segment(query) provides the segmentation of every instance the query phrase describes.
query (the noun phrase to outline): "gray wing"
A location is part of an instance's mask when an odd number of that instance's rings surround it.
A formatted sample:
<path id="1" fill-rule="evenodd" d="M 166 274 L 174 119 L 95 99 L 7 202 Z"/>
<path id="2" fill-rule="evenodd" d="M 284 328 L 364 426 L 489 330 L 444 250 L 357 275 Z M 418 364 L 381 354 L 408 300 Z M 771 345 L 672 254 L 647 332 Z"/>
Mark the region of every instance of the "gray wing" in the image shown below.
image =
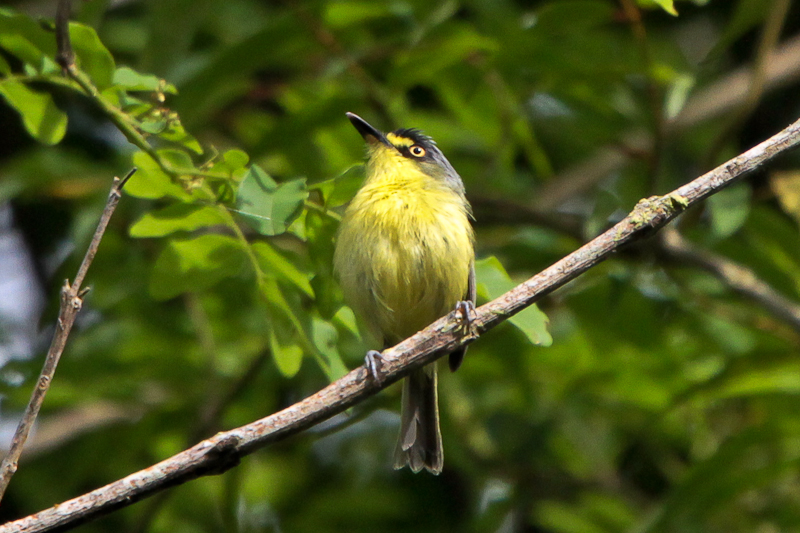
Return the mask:
<path id="1" fill-rule="evenodd" d="M 476 281 L 474 263 L 471 265 L 468 280 L 468 286 L 464 301 L 472 303 L 473 308 L 476 301 Z M 467 347 L 463 347 L 451 353 L 448 360 L 450 370 L 454 372 L 460 367 L 467 349 Z"/>

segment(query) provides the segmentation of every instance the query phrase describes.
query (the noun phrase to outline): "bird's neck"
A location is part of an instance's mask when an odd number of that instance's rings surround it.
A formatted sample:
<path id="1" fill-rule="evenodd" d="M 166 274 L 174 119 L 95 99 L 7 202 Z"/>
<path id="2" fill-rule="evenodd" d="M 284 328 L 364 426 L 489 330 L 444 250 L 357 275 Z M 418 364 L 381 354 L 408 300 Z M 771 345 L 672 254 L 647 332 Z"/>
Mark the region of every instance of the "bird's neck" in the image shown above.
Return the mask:
<path id="1" fill-rule="evenodd" d="M 367 174 L 365 186 L 369 188 L 380 188 L 386 191 L 406 191 L 410 193 L 436 188 L 437 180 L 426 174 L 413 162 L 398 154 L 396 155 L 390 153 L 371 159 L 367 166 Z"/>

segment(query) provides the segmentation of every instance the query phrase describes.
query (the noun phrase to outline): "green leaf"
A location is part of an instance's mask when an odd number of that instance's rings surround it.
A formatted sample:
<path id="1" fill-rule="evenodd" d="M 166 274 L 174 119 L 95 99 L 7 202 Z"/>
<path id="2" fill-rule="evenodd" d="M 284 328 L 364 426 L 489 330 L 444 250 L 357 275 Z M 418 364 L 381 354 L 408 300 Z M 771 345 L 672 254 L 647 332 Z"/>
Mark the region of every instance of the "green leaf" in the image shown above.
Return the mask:
<path id="1" fill-rule="evenodd" d="M 278 283 L 276 278 L 269 277 L 261 281 L 260 288 L 268 307 L 270 326 L 274 334 L 274 339 L 278 344 L 279 351 L 273 352 L 276 362 L 284 375 L 290 378 L 299 368 L 302 357 L 302 350 L 291 348 L 299 339 L 301 345 L 311 350 L 316 350 L 306 334 L 306 329 L 299 310 L 295 310 Z M 307 313 L 302 313 L 303 318 L 308 319 Z M 323 369 L 326 373 L 330 370 L 323 365 Z"/>
<path id="2" fill-rule="evenodd" d="M 158 133 L 160 138 L 183 146 L 197 154 L 203 154 L 203 148 L 196 139 L 186 131 L 176 113 L 170 113 L 166 120 L 166 129 Z"/>
<path id="3" fill-rule="evenodd" d="M 41 72 L 42 66 L 46 64 L 47 58 L 39 48 L 22 36 L 14 34 L 4 34 L 0 33 L 0 48 L 1 48 L 31 67 L 37 72 Z"/>
<path id="4" fill-rule="evenodd" d="M 194 166 L 191 157 L 185 151 L 176 149 L 163 149 L 158 151 L 159 156 L 174 170 L 180 170 L 190 172 L 194 169 Z"/>
<path id="5" fill-rule="evenodd" d="M 301 213 L 304 202 L 308 196 L 305 178 L 292 180 L 278 185 L 260 166 L 252 165 L 241 184 L 237 196 L 237 207 L 241 213 L 246 223 L 259 233 L 265 235 L 275 235 L 285 232 L 289 225 Z"/>
<path id="6" fill-rule="evenodd" d="M 326 4 L 324 17 L 327 24 L 333 28 L 343 28 L 357 24 L 361 24 L 373 19 L 385 17 L 391 17 L 395 15 L 390 4 L 363 0 L 349 0 L 345 1 L 331 2 Z"/>
<path id="7" fill-rule="evenodd" d="M 747 184 L 741 183 L 722 190 L 708 199 L 708 205 L 711 217 L 711 226 L 714 234 L 721 238 L 729 237 L 735 233 L 744 225 L 750 212 L 751 189 Z"/>
<path id="8" fill-rule="evenodd" d="M 352 309 L 346 306 L 342 306 L 333 317 L 333 322 L 346 330 L 356 338 L 360 338 L 360 332 L 355 314 Z"/>
<path id="9" fill-rule="evenodd" d="M 167 125 L 166 119 L 162 118 L 155 119 L 149 117 L 144 119 L 140 122 L 139 127 L 142 131 L 149 134 L 156 135 L 162 132 L 166 129 Z"/>
<path id="10" fill-rule="evenodd" d="M 334 250 L 334 240 L 338 225 L 333 219 L 315 210 L 307 210 L 305 218 L 308 250 L 315 274 L 311 284 L 314 290 L 315 300 L 318 309 L 323 318 L 329 319 L 340 309 L 342 301 L 341 289 L 334 278 L 332 267 Z"/>
<path id="11" fill-rule="evenodd" d="M 291 262 L 285 257 L 279 253 L 267 242 L 260 241 L 253 244 L 251 248 L 256 255 L 262 268 L 268 273 L 273 274 L 280 279 L 289 283 L 299 289 L 308 297 L 313 297 L 313 291 L 307 274 L 303 273 Z"/>
<path id="12" fill-rule="evenodd" d="M 111 86 L 113 81 L 116 66 L 113 57 L 100 40 L 94 29 L 81 23 L 71 22 L 69 28 L 72 46 L 77 58 L 79 67 L 90 77 L 97 88 L 101 91 Z"/>
<path id="13" fill-rule="evenodd" d="M 156 260 L 150 280 L 149 289 L 152 296 L 157 299 L 168 299 L 185 292 L 197 291 L 209 288 L 225 278 L 238 275 L 246 262 L 246 256 L 239 241 L 230 236 L 209 234 L 191 239 L 176 239 L 171 241 Z"/>
<path id="14" fill-rule="evenodd" d="M 137 172 L 125 186 L 125 193 L 139 198 L 152 199 L 159 199 L 165 197 L 170 197 L 182 200 L 191 200 L 191 195 L 184 190 L 181 186 L 173 182 L 170 178 L 146 152 L 136 152 L 133 156 L 133 164 L 138 168 Z"/>
<path id="15" fill-rule="evenodd" d="M 184 203 L 178 203 L 145 214 L 131 226 L 129 232 L 132 237 L 141 238 L 165 236 L 178 231 L 193 231 L 199 228 L 224 224 L 226 220 L 216 207 Z"/>
<path id="16" fill-rule="evenodd" d="M 54 34 L 46 30 L 29 16 L 18 14 L 8 10 L 0 11 L 0 47 L 19 59 L 40 73 L 51 72 L 57 72 L 59 69 L 54 60 L 56 49 Z"/>
<path id="17" fill-rule="evenodd" d="M 671 119 L 675 117 L 682 111 L 695 84 L 696 80 L 694 76 L 687 74 L 678 74 L 671 81 L 670 79 L 665 100 L 665 117 Z"/>
<path id="18" fill-rule="evenodd" d="M 653 7 L 654 5 L 659 7 L 671 15 L 678 16 L 678 12 L 676 10 L 674 6 L 674 0 L 638 0 L 639 5 L 643 7 L 648 8 Z"/>
<path id="19" fill-rule="evenodd" d="M 725 317 L 712 314 L 703 314 L 697 317 L 699 324 L 707 333 L 709 337 L 715 340 L 730 353 L 742 355 L 751 352 L 757 345 L 755 336 L 751 330 Z"/>
<path id="20" fill-rule="evenodd" d="M 595 0 L 562 0 L 558 2 L 546 2 L 537 9 L 533 27 L 551 35 L 557 34 L 564 35 L 566 31 L 575 31 L 585 38 L 589 36 L 591 31 L 609 23 L 614 17 L 615 9 L 609 3 Z M 595 39 L 589 39 L 590 43 Z"/>
<path id="21" fill-rule="evenodd" d="M 334 208 L 340 206 L 350 201 L 363 183 L 365 175 L 365 167 L 362 163 L 349 168 L 343 173 L 336 177 L 314 185 L 309 187 L 321 191 L 326 208 Z"/>
<path id="22" fill-rule="evenodd" d="M 22 118 L 25 128 L 35 139 L 44 144 L 53 145 L 61 141 L 65 135 L 67 123 L 67 115 L 58 108 L 49 94 L 37 92 L 30 89 L 22 83 L 12 80 L 5 80 L 0 83 L 0 93 L 12 107 L 18 111 Z"/>
<path id="23" fill-rule="evenodd" d="M 276 365 L 283 376 L 289 378 L 295 376 L 301 367 L 303 359 L 303 351 L 301 347 L 294 343 L 284 341 L 276 332 L 276 328 L 270 325 L 269 330 L 269 343 L 271 352 Z"/>
<path id="24" fill-rule="evenodd" d="M 495 299 L 516 286 L 496 257 L 492 256 L 475 262 L 478 296 L 487 300 Z M 509 319 L 511 323 L 523 332 L 534 345 L 548 346 L 552 344 L 552 338 L 547 330 L 548 317 L 534 304 Z"/>
<path id="25" fill-rule="evenodd" d="M 603 533 L 608 530 L 600 526 L 590 517 L 583 516 L 574 509 L 574 507 L 557 501 L 545 501 L 537 505 L 537 518 L 548 530 L 563 533 Z"/>
<path id="26" fill-rule="evenodd" d="M 800 294 L 800 249 L 797 245 L 798 236 L 796 225 L 782 213 L 776 210 L 769 209 L 765 206 L 758 205 L 753 208 L 746 227 L 744 246 L 739 245 L 738 249 L 735 254 L 731 254 L 732 258 L 758 267 L 758 271 L 767 272 L 772 272 L 767 280 L 776 284 L 776 288 L 781 287 L 792 288 L 796 294 Z"/>
<path id="27" fill-rule="evenodd" d="M 213 161 L 212 165 L 208 169 L 209 174 L 225 176 L 222 178 L 208 178 L 215 180 L 224 180 L 220 184 L 224 189 L 217 196 L 219 202 L 228 204 L 235 199 L 237 184 L 243 180 L 247 172 L 246 166 L 249 161 L 249 155 L 241 150 L 233 149 L 227 151 Z M 229 208 L 233 213 L 239 210 Z"/>
<path id="28" fill-rule="evenodd" d="M 225 152 L 220 160 L 216 161 L 211 168 L 211 171 L 228 173 L 232 178 L 240 178 L 245 175 L 244 170 L 249 161 L 249 155 L 244 151 L 236 149 L 232 149 Z"/>
<path id="29" fill-rule="evenodd" d="M 142 74 L 126 66 L 116 68 L 113 77 L 113 84 L 124 88 L 129 91 L 139 91 L 160 92 L 173 94 L 177 94 L 177 90 L 173 84 L 168 83 L 154 75 L 150 74 Z"/>
<path id="30" fill-rule="evenodd" d="M 334 381 L 346 374 L 348 370 L 343 361 L 337 347 L 338 333 L 336 328 L 329 322 L 315 316 L 312 320 L 312 337 L 315 346 L 326 362 L 328 367 L 327 376 L 330 381 Z"/>

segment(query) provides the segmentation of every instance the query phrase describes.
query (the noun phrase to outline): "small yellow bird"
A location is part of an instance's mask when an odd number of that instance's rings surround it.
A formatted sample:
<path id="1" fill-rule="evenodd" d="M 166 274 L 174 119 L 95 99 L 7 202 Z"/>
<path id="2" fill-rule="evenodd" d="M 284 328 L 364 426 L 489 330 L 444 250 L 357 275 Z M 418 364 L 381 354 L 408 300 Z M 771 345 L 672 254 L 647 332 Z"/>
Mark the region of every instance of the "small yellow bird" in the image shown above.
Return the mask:
<path id="1" fill-rule="evenodd" d="M 338 233 L 334 262 L 346 300 L 387 347 L 402 341 L 457 308 L 467 322 L 475 302 L 474 235 L 470 222 L 471 208 L 466 198 L 462 180 L 431 138 L 414 129 L 402 129 L 384 134 L 355 114 L 347 113 L 348 118 L 367 143 L 368 153 L 365 182 L 347 208 Z M 416 473 L 423 468 L 438 475 L 444 463 L 439 422 L 436 362 L 411 373 L 404 381 L 400 432 L 394 456 L 394 468 L 408 466 Z M 380 353 L 372 350 L 367 355 L 367 364 L 376 380 L 380 378 L 375 363 Z M 466 347 L 449 355 L 449 366 L 454 372 L 462 361 Z"/>

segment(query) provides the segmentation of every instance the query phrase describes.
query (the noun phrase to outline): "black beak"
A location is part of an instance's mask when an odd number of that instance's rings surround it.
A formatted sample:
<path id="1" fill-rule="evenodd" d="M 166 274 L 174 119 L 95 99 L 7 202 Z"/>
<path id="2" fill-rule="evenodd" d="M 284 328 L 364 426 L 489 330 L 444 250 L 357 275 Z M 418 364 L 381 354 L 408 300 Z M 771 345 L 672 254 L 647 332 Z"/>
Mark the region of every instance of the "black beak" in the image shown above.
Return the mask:
<path id="1" fill-rule="evenodd" d="M 378 142 L 385 144 L 389 144 L 388 143 L 383 133 L 376 129 L 363 119 L 354 113 L 348 112 L 345 114 L 356 129 L 368 144 L 372 144 Z"/>

